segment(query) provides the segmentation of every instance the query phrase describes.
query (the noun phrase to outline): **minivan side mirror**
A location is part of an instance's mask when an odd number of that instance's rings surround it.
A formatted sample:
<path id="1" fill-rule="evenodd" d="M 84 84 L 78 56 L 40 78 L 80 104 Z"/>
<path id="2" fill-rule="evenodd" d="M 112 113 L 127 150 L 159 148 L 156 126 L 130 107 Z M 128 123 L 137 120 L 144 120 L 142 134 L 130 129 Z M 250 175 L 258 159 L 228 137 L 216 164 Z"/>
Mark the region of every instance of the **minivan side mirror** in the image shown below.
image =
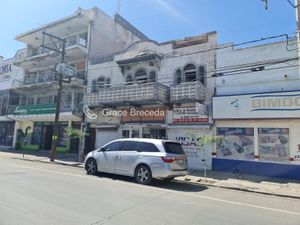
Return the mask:
<path id="1" fill-rule="evenodd" d="M 99 151 L 100 151 L 104 152 L 105 150 L 104 146 L 103 148 L 102 146 Z"/>

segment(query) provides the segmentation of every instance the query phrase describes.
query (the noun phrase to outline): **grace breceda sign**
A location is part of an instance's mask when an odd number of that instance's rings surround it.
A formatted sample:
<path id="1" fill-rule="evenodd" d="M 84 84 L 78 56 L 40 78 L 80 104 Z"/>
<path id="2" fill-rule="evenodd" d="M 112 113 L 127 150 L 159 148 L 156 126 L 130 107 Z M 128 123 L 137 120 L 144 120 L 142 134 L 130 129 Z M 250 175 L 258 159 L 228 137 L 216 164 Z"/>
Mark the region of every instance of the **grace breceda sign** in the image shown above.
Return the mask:
<path id="1" fill-rule="evenodd" d="M 125 109 L 118 109 L 104 108 L 97 114 L 94 112 L 90 111 L 90 110 L 86 105 L 83 110 L 87 117 L 92 120 L 96 120 L 108 118 L 114 118 L 121 119 L 122 122 L 165 122 L 166 118 L 166 108 L 164 107 L 157 107 L 137 108 L 133 107 Z"/>

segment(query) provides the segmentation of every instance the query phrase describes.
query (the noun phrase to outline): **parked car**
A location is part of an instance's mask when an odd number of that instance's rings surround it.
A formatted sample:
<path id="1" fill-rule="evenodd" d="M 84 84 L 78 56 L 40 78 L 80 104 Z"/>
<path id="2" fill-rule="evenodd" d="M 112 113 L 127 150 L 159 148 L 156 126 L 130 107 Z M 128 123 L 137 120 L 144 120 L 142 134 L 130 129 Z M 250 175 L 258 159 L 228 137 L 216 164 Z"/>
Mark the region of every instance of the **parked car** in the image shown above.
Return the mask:
<path id="1" fill-rule="evenodd" d="M 128 138 L 126 139 L 120 139 L 110 142 L 99 149 L 92 151 L 86 157 L 84 164 L 86 170 L 88 174 L 94 174 L 98 172 L 105 172 L 135 177 L 136 181 L 141 184 L 149 184 L 155 178 L 162 178 L 168 180 L 170 180 L 178 176 L 186 175 L 188 173 L 187 168 L 187 158 L 180 144 L 176 142 L 167 140 L 153 139 Z"/>

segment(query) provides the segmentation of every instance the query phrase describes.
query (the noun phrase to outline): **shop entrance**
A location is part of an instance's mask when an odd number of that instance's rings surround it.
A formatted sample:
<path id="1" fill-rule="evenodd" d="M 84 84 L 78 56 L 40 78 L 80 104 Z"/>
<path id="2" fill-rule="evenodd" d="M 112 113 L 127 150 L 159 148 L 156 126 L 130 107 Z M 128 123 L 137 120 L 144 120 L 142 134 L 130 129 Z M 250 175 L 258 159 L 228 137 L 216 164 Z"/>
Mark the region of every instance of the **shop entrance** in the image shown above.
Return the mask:
<path id="1" fill-rule="evenodd" d="M 42 125 L 41 140 L 39 148 L 42 150 L 50 150 L 51 148 L 52 139 L 53 131 L 53 126 L 51 125 L 44 125 L 43 127 Z"/>
<path id="2" fill-rule="evenodd" d="M 31 145 L 35 145 L 37 146 L 39 150 L 50 150 L 51 148 L 52 138 L 54 127 L 53 123 L 43 122 L 38 122 L 34 123 L 34 126 L 32 134 Z M 68 137 L 66 133 L 65 129 L 68 125 L 65 123 L 60 123 L 59 126 L 58 134 L 57 147 L 58 147 L 60 151 L 62 151 L 66 152 L 68 149 Z"/>

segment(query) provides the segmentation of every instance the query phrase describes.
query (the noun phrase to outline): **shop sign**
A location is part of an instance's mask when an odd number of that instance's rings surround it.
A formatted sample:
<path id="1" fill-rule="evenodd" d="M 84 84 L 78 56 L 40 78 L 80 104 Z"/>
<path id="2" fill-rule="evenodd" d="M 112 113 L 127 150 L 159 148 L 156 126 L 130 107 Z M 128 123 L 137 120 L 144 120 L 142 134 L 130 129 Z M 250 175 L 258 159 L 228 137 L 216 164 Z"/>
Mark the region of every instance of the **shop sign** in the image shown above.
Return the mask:
<path id="1" fill-rule="evenodd" d="M 174 105 L 173 110 L 173 123 L 184 124 L 204 123 L 208 123 L 208 109 L 207 105 L 196 103 L 185 103 L 187 104 L 182 104 L 179 106 Z"/>
<path id="2" fill-rule="evenodd" d="M 0 68 L 0 75 L 5 74 L 3 73 L 8 73 L 12 71 L 12 65 L 10 64 L 4 64 L 6 65 L 1 65 Z"/>
<path id="3" fill-rule="evenodd" d="M 116 115 L 120 115 L 121 117 L 121 121 L 124 122 L 139 122 L 137 123 L 144 122 L 165 122 L 166 118 L 166 108 L 164 107 L 155 107 L 139 108 L 135 108 L 133 107 L 129 109 L 119 110 L 118 110 Z"/>
<path id="4" fill-rule="evenodd" d="M 286 92 L 261 94 L 251 95 L 239 95 L 235 96 L 215 97 L 213 99 L 213 118 L 216 119 L 239 118 L 299 118 L 300 104 L 300 90 L 295 92 Z"/>
<path id="5" fill-rule="evenodd" d="M 4 64 L 6 65 L 1 65 L 0 68 L 0 81 L 2 81 L 7 80 L 11 78 L 11 75 L 9 74 L 5 74 L 11 72 L 12 70 L 12 65 L 10 64 Z"/>
<path id="6" fill-rule="evenodd" d="M 45 104 L 41 105 L 24 105 L 16 107 L 13 114 L 16 115 L 29 115 L 46 114 L 51 114 L 55 113 L 56 107 L 56 105 L 54 104 Z"/>
<path id="7" fill-rule="evenodd" d="M 255 156 L 254 155 L 254 128 L 234 128 L 220 127 L 222 128 L 217 128 L 217 136 L 220 137 L 220 141 L 218 141 L 217 146 L 217 157 L 225 158 L 238 159 L 250 159 L 254 160 Z"/>

